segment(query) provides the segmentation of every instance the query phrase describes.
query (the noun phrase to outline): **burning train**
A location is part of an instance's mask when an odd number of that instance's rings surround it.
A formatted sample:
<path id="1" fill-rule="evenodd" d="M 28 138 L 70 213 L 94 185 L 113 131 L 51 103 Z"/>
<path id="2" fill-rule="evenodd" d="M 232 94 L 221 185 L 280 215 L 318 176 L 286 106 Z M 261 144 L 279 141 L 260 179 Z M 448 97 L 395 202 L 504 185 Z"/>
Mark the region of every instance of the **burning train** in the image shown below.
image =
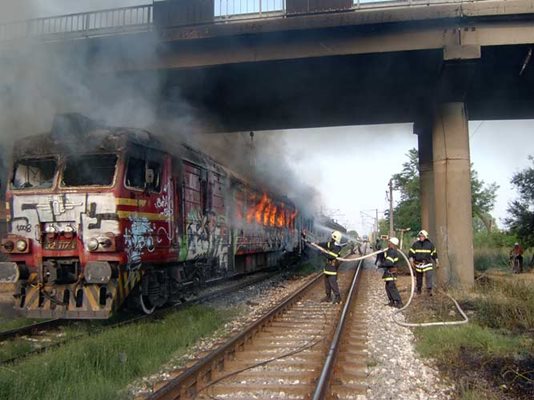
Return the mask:
<path id="1" fill-rule="evenodd" d="M 299 231 L 310 224 L 290 200 L 258 189 L 206 155 L 183 144 L 164 146 L 147 131 L 133 129 L 101 127 L 90 120 L 76 115 L 57 116 L 51 133 L 21 139 L 14 146 L 11 174 L 6 186 L 7 235 L 1 240 L 1 250 L 9 259 L 0 263 L 0 284 L 14 286 L 15 308 L 27 317 L 48 318 L 106 319 L 128 300 L 147 313 L 168 302 L 183 297 L 188 288 L 213 280 L 276 265 L 286 253 L 299 251 Z"/>

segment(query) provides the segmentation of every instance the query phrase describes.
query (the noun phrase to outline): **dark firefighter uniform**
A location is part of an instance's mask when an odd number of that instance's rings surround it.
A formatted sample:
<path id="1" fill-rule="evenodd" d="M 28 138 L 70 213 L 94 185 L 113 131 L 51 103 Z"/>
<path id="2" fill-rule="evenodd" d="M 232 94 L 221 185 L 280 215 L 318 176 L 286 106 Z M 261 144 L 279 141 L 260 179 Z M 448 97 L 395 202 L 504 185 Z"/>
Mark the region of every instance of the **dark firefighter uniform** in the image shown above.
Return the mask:
<path id="1" fill-rule="evenodd" d="M 433 243 L 429 239 L 425 237 L 423 241 L 419 240 L 414 242 L 409 251 L 409 258 L 412 260 L 416 275 L 416 283 L 417 293 L 421 294 L 423 279 L 423 274 L 425 275 L 426 287 L 428 294 L 432 296 L 432 280 L 433 268 L 432 261 L 437 262 L 438 256 Z M 425 264 L 431 264 L 424 267 Z"/>
<path id="2" fill-rule="evenodd" d="M 396 286 L 397 274 L 397 266 L 399 259 L 398 251 L 395 248 L 389 247 L 384 255 L 384 260 L 382 263 L 381 267 L 384 268 L 384 272 L 382 278 L 384 280 L 386 293 L 389 300 L 388 305 L 394 307 L 401 308 L 403 305 L 400 295 Z"/>
<path id="3" fill-rule="evenodd" d="M 336 244 L 334 240 L 332 239 L 327 242 L 318 245 L 327 251 L 323 254 L 326 259 L 324 269 L 323 271 L 325 279 L 325 296 L 321 301 L 329 301 L 331 300 L 335 303 L 341 303 L 341 298 L 339 288 L 337 281 L 337 273 L 340 263 L 337 259 L 343 246 Z M 330 294 L 333 293 L 334 297 L 332 299 Z"/>

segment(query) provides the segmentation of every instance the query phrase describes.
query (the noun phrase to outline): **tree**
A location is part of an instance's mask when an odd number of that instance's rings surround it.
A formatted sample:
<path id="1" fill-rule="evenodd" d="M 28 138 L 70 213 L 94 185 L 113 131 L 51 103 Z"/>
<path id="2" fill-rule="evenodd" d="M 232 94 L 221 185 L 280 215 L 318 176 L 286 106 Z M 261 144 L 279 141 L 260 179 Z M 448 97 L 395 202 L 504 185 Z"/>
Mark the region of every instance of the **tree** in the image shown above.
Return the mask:
<path id="1" fill-rule="evenodd" d="M 408 161 L 403 164 L 403 168 L 401 172 L 393 175 L 394 189 L 400 191 L 400 199 L 394 210 L 395 225 L 404 228 L 411 228 L 411 231 L 417 231 L 421 229 L 420 200 L 419 188 L 420 186 L 418 166 L 418 153 L 416 149 L 412 148 L 407 152 Z M 389 222 L 389 216 L 387 218 Z"/>
<path id="2" fill-rule="evenodd" d="M 479 180 L 477 171 L 473 170 L 473 165 L 471 165 L 471 179 L 472 201 L 472 211 L 474 217 L 478 217 L 485 226 L 487 231 L 491 232 L 494 225 L 494 218 L 488 213 L 493 209 L 495 202 L 497 189 L 500 187 L 495 183 L 491 183 L 488 187 L 484 187 L 484 181 Z"/>
<path id="3" fill-rule="evenodd" d="M 394 210 L 395 224 L 397 227 L 410 228 L 412 232 L 416 232 L 421 229 L 420 200 L 420 184 L 418 167 L 419 163 L 417 150 L 413 148 L 407 153 L 408 161 L 404 163 L 402 171 L 392 177 L 395 183 L 394 188 L 400 192 L 400 199 Z M 483 181 L 478 178 L 478 175 L 471 164 L 471 174 L 472 208 L 474 217 L 479 218 L 486 230 L 490 232 L 494 224 L 494 220 L 489 213 L 493 208 L 495 202 L 498 186 L 494 183 L 487 185 Z"/>
<path id="4" fill-rule="evenodd" d="M 507 210 L 511 217 L 505 219 L 506 225 L 510 228 L 511 232 L 517 235 L 526 246 L 534 246 L 534 156 L 527 157 L 533 165 L 516 174 L 512 177 L 511 182 L 519 192 L 519 198 L 510 202 Z"/>

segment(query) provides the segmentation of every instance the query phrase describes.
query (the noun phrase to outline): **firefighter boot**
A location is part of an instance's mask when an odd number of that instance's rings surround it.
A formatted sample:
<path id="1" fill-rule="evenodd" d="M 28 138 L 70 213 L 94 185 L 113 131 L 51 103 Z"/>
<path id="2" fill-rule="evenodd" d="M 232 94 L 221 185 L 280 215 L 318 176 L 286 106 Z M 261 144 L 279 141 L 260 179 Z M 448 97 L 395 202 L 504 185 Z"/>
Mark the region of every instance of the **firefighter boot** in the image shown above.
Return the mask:
<path id="1" fill-rule="evenodd" d="M 395 301 L 394 303 L 394 307 L 399 309 L 403 307 L 404 305 L 402 301 Z"/>
<path id="2" fill-rule="evenodd" d="M 330 295 L 327 295 L 320 300 L 322 302 L 330 302 L 331 300 L 331 299 Z"/>
<path id="3" fill-rule="evenodd" d="M 416 290 L 416 294 L 419 295 L 421 295 L 422 290 L 421 289 L 419 286 Z"/>
<path id="4" fill-rule="evenodd" d="M 394 302 L 395 301 L 391 300 L 389 302 L 384 305 L 388 306 L 394 306 Z"/>
<path id="5" fill-rule="evenodd" d="M 337 296 L 335 296 L 332 302 L 334 303 L 332 304 L 337 304 L 341 303 L 341 298 L 338 294 Z"/>
<path id="6" fill-rule="evenodd" d="M 432 292 L 432 288 L 428 288 L 427 291 L 427 295 L 431 297 L 433 296 Z"/>

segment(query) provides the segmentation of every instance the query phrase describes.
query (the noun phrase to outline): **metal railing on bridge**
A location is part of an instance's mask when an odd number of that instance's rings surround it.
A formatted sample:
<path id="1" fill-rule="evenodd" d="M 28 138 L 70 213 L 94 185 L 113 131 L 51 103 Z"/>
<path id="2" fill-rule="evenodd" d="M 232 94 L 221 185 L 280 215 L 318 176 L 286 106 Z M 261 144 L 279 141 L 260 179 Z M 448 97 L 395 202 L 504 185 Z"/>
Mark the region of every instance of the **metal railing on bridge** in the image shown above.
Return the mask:
<path id="1" fill-rule="evenodd" d="M 153 24 L 153 5 L 148 5 L 137 6 L 103 10 L 73 14 L 39 18 L 3 24 L 0 25 L 0 41 L 6 41 L 38 37 L 44 37 L 49 40 L 60 40 L 69 37 L 91 37 L 103 35 L 126 33 L 150 30 Z"/>
<path id="2" fill-rule="evenodd" d="M 488 0 L 196 0 L 175 2 L 167 0 L 157 0 L 150 4 L 39 18 L 22 21 L 0 24 L 0 42 L 36 38 L 47 41 L 94 37 L 119 34 L 150 31 L 155 27 L 164 28 L 205 24 L 227 23 L 249 19 L 281 18 L 306 14 L 349 11 L 381 7 L 392 7 L 433 4 L 474 2 Z"/>

